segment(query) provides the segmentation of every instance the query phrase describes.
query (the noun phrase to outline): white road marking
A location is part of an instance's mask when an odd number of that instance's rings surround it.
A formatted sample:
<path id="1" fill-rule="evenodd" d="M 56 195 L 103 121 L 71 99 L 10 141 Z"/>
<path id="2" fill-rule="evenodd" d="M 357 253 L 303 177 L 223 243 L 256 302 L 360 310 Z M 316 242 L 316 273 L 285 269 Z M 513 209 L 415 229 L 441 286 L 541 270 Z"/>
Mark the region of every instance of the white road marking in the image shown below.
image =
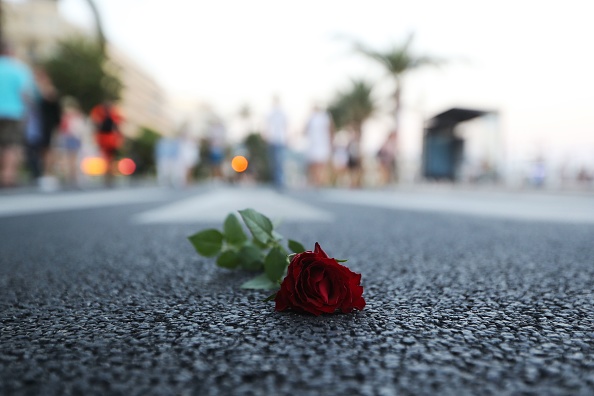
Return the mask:
<path id="1" fill-rule="evenodd" d="M 584 195 L 572 195 L 518 192 L 443 191 L 352 191 L 326 190 L 323 195 L 323 199 L 330 202 L 429 212 L 443 212 L 502 218 L 526 220 L 594 224 L 594 196 Z"/>
<path id="2" fill-rule="evenodd" d="M 134 217 L 134 221 L 141 224 L 154 223 L 184 223 L 207 222 L 222 222 L 229 213 L 234 213 L 238 215 L 237 211 L 247 208 L 252 208 L 262 213 L 275 222 L 327 222 L 333 220 L 333 214 L 311 206 L 271 190 L 259 188 L 221 188 L 211 192 L 193 197 L 138 214 Z"/>
<path id="3" fill-rule="evenodd" d="M 51 194 L 35 193 L 0 196 L 0 217 L 73 210 L 124 204 L 151 202 L 162 200 L 167 196 L 167 191 L 156 188 L 144 188 L 140 189 L 73 192 Z"/>
<path id="4" fill-rule="evenodd" d="M 594 195 L 572 195 L 518 192 L 444 191 L 406 190 L 380 191 L 324 190 L 318 196 L 327 202 L 331 202 L 417 211 L 456 213 L 491 217 L 529 220 L 594 224 Z M 142 224 L 157 223 L 221 222 L 228 213 L 250 207 L 262 212 L 275 221 L 320 222 L 333 221 L 334 217 L 330 212 L 309 205 L 269 189 L 255 188 L 237 188 L 221 187 L 221 188 L 144 212 L 133 217 L 133 221 Z M 0 196 L 0 217 L 73 210 L 116 205 L 165 201 L 171 197 L 171 191 L 159 188 L 137 188 L 122 190 L 108 190 L 46 194 L 35 193 Z"/>

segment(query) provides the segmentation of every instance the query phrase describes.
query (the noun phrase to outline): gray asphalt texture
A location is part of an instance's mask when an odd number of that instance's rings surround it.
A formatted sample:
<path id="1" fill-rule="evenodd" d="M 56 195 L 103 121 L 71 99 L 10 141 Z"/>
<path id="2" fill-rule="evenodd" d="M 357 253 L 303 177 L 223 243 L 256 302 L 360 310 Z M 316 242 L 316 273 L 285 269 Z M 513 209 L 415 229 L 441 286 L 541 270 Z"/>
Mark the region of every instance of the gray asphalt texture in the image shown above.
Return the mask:
<path id="1" fill-rule="evenodd" d="M 335 223 L 282 224 L 280 233 L 312 246 L 317 240 L 330 255 L 350 260 L 345 265 L 362 274 L 367 306 L 362 312 L 317 317 L 273 311 L 273 303 L 263 303 L 266 292 L 239 290 L 239 285 L 251 275 L 216 268 L 213 260 L 199 257 L 185 238 L 208 224 L 136 225 L 129 222 L 130 215 L 159 205 L 147 204 L 0 218 L 0 395 L 257 395 L 594 395 L 594 226 L 541 223 L 379 209 L 316 202 L 316 194 L 301 194 L 299 198 L 337 214 Z"/>

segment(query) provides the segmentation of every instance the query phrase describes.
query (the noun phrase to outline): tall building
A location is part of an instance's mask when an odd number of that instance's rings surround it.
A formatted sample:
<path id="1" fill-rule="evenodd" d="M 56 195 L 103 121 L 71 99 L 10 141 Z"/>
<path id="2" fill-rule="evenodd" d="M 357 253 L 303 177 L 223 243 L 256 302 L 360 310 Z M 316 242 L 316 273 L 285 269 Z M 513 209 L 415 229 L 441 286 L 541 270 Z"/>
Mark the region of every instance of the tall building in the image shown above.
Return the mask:
<path id="1" fill-rule="evenodd" d="M 167 96 L 164 91 L 149 74 L 138 67 L 134 61 L 121 52 L 114 46 L 108 45 L 109 54 L 115 65 L 119 69 L 118 72 L 124 86 L 120 103 L 120 106 L 128 122 L 127 123 L 125 132 L 129 136 L 134 136 L 138 133 L 139 127 L 148 127 L 162 134 L 169 135 L 172 133 L 174 126 Z"/>
<path id="2" fill-rule="evenodd" d="M 60 14 L 55 0 L 29 0 L 24 2 L 14 3 L 3 3 L 4 21 L 4 35 L 13 44 L 17 57 L 28 63 L 33 64 L 51 55 L 60 40 L 75 35 L 89 36 L 88 32 L 70 23 Z M 164 134 L 170 134 L 173 127 L 165 92 L 151 76 L 114 46 L 108 43 L 107 48 L 110 60 L 118 72 L 124 87 L 121 100 L 119 104 L 126 119 L 122 132 L 129 137 L 134 137 L 138 132 L 140 127 L 147 127 Z"/>
<path id="3" fill-rule="evenodd" d="M 3 2 L 4 21 L 3 34 L 13 44 L 17 57 L 28 63 L 34 63 L 50 55 L 54 50 L 59 39 L 70 36 L 86 34 L 83 30 L 65 21 L 58 13 L 56 1 L 40 0 L 28 0 L 30 1 L 15 3 Z"/>

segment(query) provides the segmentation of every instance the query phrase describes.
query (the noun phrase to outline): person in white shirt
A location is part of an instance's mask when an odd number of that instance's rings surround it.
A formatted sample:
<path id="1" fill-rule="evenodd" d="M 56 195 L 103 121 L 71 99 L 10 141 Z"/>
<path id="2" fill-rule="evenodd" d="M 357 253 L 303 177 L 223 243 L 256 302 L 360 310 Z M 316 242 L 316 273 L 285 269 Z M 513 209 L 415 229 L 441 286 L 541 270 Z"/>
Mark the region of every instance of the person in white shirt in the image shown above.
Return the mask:
<path id="1" fill-rule="evenodd" d="M 225 159 L 226 153 L 225 154 L 226 145 L 227 131 L 221 119 L 217 117 L 210 126 L 208 135 L 209 153 L 209 162 L 211 170 L 211 179 L 214 181 L 223 180 L 224 176 L 223 167 L 223 163 Z"/>
<path id="2" fill-rule="evenodd" d="M 200 160 L 200 156 L 198 144 L 192 135 L 188 125 L 184 125 L 177 139 L 178 148 L 178 152 L 176 168 L 176 187 L 186 187 L 191 183 L 193 170 Z"/>
<path id="3" fill-rule="evenodd" d="M 327 182 L 327 170 L 332 151 L 332 142 L 333 122 L 329 113 L 322 109 L 319 105 L 315 105 L 306 127 L 306 136 L 308 144 L 306 155 L 308 162 L 308 177 L 310 184 L 316 187 L 324 186 Z"/>
<path id="4" fill-rule="evenodd" d="M 265 138 L 268 144 L 269 150 L 270 165 L 272 172 L 274 186 L 278 189 L 282 189 L 285 187 L 284 172 L 284 160 L 287 136 L 287 119 L 284 112 L 281 107 L 279 98 L 275 96 L 273 99 L 273 105 L 272 109 L 268 115 L 266 121 Z"/>

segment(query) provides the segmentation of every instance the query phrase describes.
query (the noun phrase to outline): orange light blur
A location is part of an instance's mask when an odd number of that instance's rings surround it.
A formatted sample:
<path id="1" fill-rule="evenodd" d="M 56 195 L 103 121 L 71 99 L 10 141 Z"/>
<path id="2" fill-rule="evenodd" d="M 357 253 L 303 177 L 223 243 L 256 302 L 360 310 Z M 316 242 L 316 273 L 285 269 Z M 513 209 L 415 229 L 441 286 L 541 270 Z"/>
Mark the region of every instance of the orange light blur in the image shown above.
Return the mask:
<path id="1" fill-rule="evenodd" d="M 243 172 L 247 169 L 248 165 L 248 160 L 243 156 L 235 156 L 232 160 L 232 169 L 237 172 L 239 173 Z"/>
<path id="2" fill-rule="evenodd" d="M 128 158 L 122 158 L 118 163 L 118 170 L 122 175 L 126 175 L 127 176 L 133 174 L 136 168 L 136 164 L 135 163 L 132 159 Z"/>
<path id="3" fill-rule="evenodd" d="M 107 163 L 103 158 L 99 157 L 87 157 L 82 160 L 80 167 L 82 172 L 88 175 L 93 176 L 97 176 L 105 174 L 107 170 Z"/>

